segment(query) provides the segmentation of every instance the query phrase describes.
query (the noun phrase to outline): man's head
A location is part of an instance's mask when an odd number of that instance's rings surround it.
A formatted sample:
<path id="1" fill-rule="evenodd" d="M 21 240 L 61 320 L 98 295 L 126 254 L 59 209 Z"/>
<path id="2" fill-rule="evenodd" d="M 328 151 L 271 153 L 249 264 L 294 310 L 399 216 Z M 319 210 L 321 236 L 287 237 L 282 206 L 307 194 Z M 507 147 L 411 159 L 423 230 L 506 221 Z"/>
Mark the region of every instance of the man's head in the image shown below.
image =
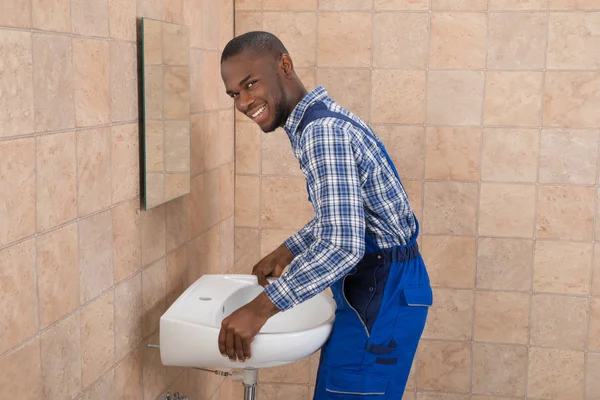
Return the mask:
<path id="1" fill-rule="evenodd" d="M 236 108 L 257 123 L 264 132 L 270 132 L 284 125 L 288 117 L 295 106 L 307 92 L 295 73 L 291 58 L 282 42 L 275 36 L 267 32 L 256 31 L 244 34 L 234 38 L 228 43 L 223 51 L 221 59 L 221 74 L 227 93 L 234 99 Z"/>

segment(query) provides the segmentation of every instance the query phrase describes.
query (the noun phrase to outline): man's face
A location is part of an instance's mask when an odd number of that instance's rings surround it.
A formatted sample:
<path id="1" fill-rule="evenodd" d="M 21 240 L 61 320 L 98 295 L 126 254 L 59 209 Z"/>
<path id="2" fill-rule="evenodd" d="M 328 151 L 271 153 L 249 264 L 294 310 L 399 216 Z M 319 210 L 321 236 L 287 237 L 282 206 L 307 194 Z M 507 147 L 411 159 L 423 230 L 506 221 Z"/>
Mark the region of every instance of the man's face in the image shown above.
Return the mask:
<path id="1" fill-rule="evenodd" d="M 236 109 L 243 113 L 259 125 L 264 132 L 271 132 L 284 124 L 288 115 L 286 95 L 282 82 L 278 60 L 269 56 L 253 56 L 246 52 L 229 58 L 221 64 L 221 73 L 227 93 L 234 99 Z"/>

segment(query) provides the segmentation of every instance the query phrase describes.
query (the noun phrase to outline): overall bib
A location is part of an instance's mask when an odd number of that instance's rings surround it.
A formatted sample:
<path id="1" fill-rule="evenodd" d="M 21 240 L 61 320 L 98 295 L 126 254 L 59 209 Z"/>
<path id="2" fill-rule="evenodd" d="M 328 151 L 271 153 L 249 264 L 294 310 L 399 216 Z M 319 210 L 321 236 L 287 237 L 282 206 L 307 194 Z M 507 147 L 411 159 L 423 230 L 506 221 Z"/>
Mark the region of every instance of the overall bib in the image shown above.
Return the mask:
<path id="1" fill-rule="evenodd" d="M 333 284 L 331 288 L 337 307 L 335 323 L 330 337 L 322 348 L 314 396 L 314 400 L 390 399 L 401 400 L 403 395 L 416 350 L 424 328 L 429 308 L 432 304 L 433 298 L 428 274 L 416 242 L 419 231 L 418 221 L 415 234 L 407 245 L 381 249 L 369 235 L 365 234 L 365 255 L 350 273 Z M 340 113 L 329 111 L 324 103 L 316 103 L 306 111 L 301 124 L 301 129 L 315 119 L 331 117 L 348 121 L 368 135 L 373 134 L 356 122 Z M 396 176 L 400 180 L 397 172 L 383 145 L 375 139 L 392 168 Z"/>

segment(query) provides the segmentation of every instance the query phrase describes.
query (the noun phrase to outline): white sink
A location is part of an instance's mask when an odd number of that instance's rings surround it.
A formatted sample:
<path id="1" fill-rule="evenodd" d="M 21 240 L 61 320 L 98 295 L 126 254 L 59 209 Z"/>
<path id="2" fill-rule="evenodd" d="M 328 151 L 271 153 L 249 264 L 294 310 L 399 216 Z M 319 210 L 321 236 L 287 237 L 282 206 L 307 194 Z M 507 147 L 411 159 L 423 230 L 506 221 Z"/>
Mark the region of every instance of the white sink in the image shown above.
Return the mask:
<path id="1" fill-rule="evenodd" d="M 297 361 L 311 355 L 323 346 L 331 332 L 335 315 L 335 303 L 331 296 L 324 292 L 297 306 L 277 314 L 268 320 L 251 345 L 252 357 L 243 363 L 238 361 L 233 362 L 221 355 L 218 346 L 218 337 L 222 320 L 236 310 L 251 301 L 264 290 L 258 283 L 255 275 L 204 275 L 189 287 L 160 318 L 160 351 L 162 363 L 167 366 L 202 368 L 263 368 L 279 366 Z"/>

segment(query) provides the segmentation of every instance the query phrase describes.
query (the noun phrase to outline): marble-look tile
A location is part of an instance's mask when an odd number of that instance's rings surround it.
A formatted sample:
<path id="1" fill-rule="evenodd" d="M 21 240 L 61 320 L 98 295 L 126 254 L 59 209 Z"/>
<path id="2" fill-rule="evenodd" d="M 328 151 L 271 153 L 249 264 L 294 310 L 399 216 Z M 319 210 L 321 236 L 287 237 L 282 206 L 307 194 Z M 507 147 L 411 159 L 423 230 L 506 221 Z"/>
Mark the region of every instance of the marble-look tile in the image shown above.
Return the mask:
<path id="1" fill-rule="evenodd" d="M 101 210 L 111 205 L 111 166 L 110 162 L 111 154 L 111 136 L 109 127 L 85 130 L 77 132 L 77 162 L 78 184 L 78 215 L 81 217 Z"/>
<path id="2" fill-rule="evenodd" d="M 139 273 L 119 284 L 115 289 L 114 310 L 115 352 L 116 360 L 120 360 L 136 347 L 143 340 L 143 312 L 142 289 L 142 274 Z"/>
<path id="3" fill-rule="evenodd" d="M 318 16 L 318 43 L 317 58 L 319 67 L 369 67 L 371 55 L 372 27 L 371 13 L 359 12 L 351 13 L 320 13 Z M 346 44 L 340 47 L 340 43 Z"/>
<path id="4" fill-rule="evenodd" d="M 139 200 L 136 199 L 120 205 L 111 210 L 113 222 L 114 278 L 115 284 L 130 276 L 141 268 L 141 228 Z"/>
<path id="5" fill-rule="evenodd" d="M 75 38 L 73 42 L 73 61 L 75 94 L 74 92 L 76 123 L 76 127 L 82 127 L 106 124 L 110 121 L 110 60 L 110 47 L 108 41 L 91 39 Z"/>
<path id="6" fill-rule="evenodd" d="M 138 50 L 136 44 L 117 40 L 111 40 L 110 44 L 111 64 L 111 116 L 112 122 L 127 122 L 137 120 L 139 116 L 138 105 L 138 62 L 137 54 Z"/>
<path id="7" fill-rule="evenodd" d="M 109 23 L 108 0 L 71 0 L 71 16 L 73 33 L 79 35 L 90 36 L 109 37 Z"/>
<path id="8" fill-rule="evenodd" d="M 79 241 L 79 269 L 80 291 L 80 302 L 83 304 L 98 296 L 110 288 L 114 283 L 113 235 L 112 217 L 110 211 L 106 211 L 78 221 Z"/>
<path id="9" fill-rule="evenodd" d="M 115 361 L 114 310 L 114 290 L 107 293 L 82 308 L 81 313 L 81 337 L 82 371 L 82 385 L 84 388 L 88 387 L 109 370 Z"/>
<path id="10" fill-rule="evenodd" d="M 44 398 L 42 390 L 42 381 L 40 349 L 39 338 L 35 339 L 25 344 L 19 348 L 4 356 L 0 360 L 0 397 L 8 399 L 14 397 L 24 400 L 36 400 Z"/>

